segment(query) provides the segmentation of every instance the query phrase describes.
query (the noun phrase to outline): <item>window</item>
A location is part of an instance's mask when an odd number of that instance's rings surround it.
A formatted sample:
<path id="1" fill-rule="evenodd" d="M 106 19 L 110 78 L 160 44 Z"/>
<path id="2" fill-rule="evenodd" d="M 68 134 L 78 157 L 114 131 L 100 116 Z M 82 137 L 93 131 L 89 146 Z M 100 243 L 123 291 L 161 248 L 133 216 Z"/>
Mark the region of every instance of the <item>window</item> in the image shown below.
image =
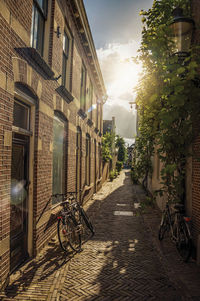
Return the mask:
<path id="1" fill-rule="evenodd" d="M 53 186 L 52 188 L 53 194 L 60 193 L 65 193 L 65 188 L 66 168 L 66 122 L 63 120 L 57 115 L 54 116 L 53 127 Z M 55 200 L 53 200 L 53 203 L 55 203 Z"/>
<path id="2" fill-rule="evenodd" d="M 81 85 L 80 100 L 81 103 L 80 104 L 81 109 L 85 111 L 86 107 L 86 69 L 84 65 L 85 64 L 82 64 L 81 75 Z"/>
<path id="3" fill-rule="evenodd" d="M 90 137 L 87 133 L 86 136 L 86 159 L 85 170 L 86 174 L 85 178 L 86 182 L 86 185 L 90 185 L 90 156 L 91 148 L 90 141 Z"/>
<path id="4" fill-rule="evenodd" d="M 91 81 L 90 80 L 89 93 L 89 110 L 88 108 L 89 116 L 90 120 L 92 120 L 92 116 L 93 104 L 93 86 Z"/>
<path id="5" fill-rule="evenodd" d="M 70 74 L 71 64 L 70 60 L 71 46 L 72 42 L 71 39 L 68 34 L 64 31 L 63 40 L 63 57 L 62 74 L 62 85 L 66 87 L 69 91 L 70 87 Z"/>
<path id="6" fill-rule="evenodd" d="M 30 128 L 30 107 L 22 103 L 15 100 L 14 104 L 13 119 L 13 125 L 22 129 L 28 130 L 29 132 Z"/>
<path id="7" fill-rule="evenodd" d="M 40 54 L 43 55 L 44 34 L 45 23 L 47 16 L 47 0 L 34 0 L 33 3 L 32 14 L 32 18 L 31 37 L 31 47 L 37 49 Z"/>
<path id="8" fill-rule="evenodd" d="M 99 127 L 100 123 L 100 106 L 99 99 L 97 99 L 97 103 L 96 114 L 96 127 L 99 131 L 100 129 L 100 125 Z"/>

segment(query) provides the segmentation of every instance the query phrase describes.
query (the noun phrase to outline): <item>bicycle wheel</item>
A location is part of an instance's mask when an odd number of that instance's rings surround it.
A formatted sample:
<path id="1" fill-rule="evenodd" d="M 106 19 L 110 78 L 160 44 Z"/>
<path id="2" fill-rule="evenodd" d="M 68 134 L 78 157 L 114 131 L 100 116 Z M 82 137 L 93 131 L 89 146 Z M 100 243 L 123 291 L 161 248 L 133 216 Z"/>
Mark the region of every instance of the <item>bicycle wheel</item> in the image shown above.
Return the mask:
<path id="1" fill-rule="evenodd" d="M 63 223 L 62 219 L 60 219 L 58 220 L 57 229 L 58 237 L 61 248 L 66 252 L 68 252 L 69 246 L 69 240 L 68 236 L 69 230 L 68 223 Z"/>
<path id="2" fill-rule="evenodd" d="M 59 219 L 58 224 L 58 236 L 61 247 L 65 252 L 68 252 L 68 247 L 70 246 L 72 250 L 76 251 L 76 252 L 80 251 L 81 247 L 81 242 L 80 227 L 79 225 L 75 225 L 73 221 L 69 219 L 66 220 L 64 224 L 63 221 L 64 220 Z"/>
<path id="3" fill-rule="evenodd" d="M 94 229 L 92 224 L 84 209 L 81 206 L 80 211 L 81 216 L 82 220 L 83 230 L 87 235 L 87 229 L 89 229 L 93 237 L 94 233 Z"/>
<path id="4" fill-rule="evenodd" d="M 168 220 L 166 212 L 163 212 L 161 222 L 159 228 L 158 234 L 158 238 L 160 241 L 163 240 L 165 233 L 168 229 Z"/>
<path id="5" fill-rule="evenodd" d="M 71 218 L 69 220 L 68 218 L 68 223 L 70 231 L 69 232 L 69 244 L 72 249 L 77 252 L 81 250 L 81 225 Z"/>
<path id="6" fill-rule="evenodd" d="M 177 240 L 176 246 L 179 253 L 183 259 L 184 262 L 187 262 L 189 259 L 191 255 L 192 251 L 192 240 L 189 233 L 188 225 L 183 221 L 179 223 L 178 235 Z"/>

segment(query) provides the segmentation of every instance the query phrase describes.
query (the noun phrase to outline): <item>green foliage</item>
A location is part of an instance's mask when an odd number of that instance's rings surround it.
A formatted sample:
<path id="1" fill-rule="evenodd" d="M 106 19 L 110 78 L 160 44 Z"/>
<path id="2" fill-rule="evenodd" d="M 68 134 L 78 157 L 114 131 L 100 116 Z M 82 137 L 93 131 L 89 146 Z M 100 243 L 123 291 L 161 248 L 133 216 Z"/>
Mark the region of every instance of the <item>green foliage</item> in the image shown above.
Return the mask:
<path id="1" fill-rule="evenodd" d="M 200 63 L 199 48 L 194 46 L 192 47 L 190 56 L 181 62 L 177 56 L 171 56 L 170 53 L 173 48 L 173 42 L 170 36 L 171 33 L 169 25 L 172 20 L 172 10 L 177 6 L 182 7 L 186 16 L 190 15 L 190 0 L 154 0 L 152 8 L 147 11 L 141 11 L 142 20 L 144 25 L 142 33 L 142 41 L 139 53 L 139 59 L 142 63 L 144 72 L 140 79 L 137 89 L 137 98 L 139 134 L 136 140 L 136 150 L 137 156 L 135 170 L 138 177 L 146 177 L 152 173 L 152 157 L 156 146 L 160 159 L 163 163 L 163 168 L 161 174 L 163 186 L 161 190 L 166 192 L 171 200 L 184 199 L 184 184 L 186 159 L 190 155 L 189 148 L 194 138 L 194 131 L 192 125 L 199 119 L 200 113 L 199 99 L 200 97 L 200 90 L 195 84 L 195 80 L 198 76 L 197 67 Z"/>
<path id="2" fill-rule="evenodd" d="M 111 170 L 113 171 L 110 171 L 109 177 L 111 182 L 112 181 L 114 181 L 112 180 L 118 176 L 118 172 L 115 170 Z"/>
<path id="3" fill-rule="evenodd" d="M 134 168 L 132 168 L 131 171 L 131 178 L 133 182 L 133 184 L 138 184 L 139 179 L 137 173 L 136 169 Z"/>
<path id="4" fill-rule="evenodd" d="M 102 158 L 104 162 L 109 162 L 112 158 L 112 149 L 115 142 L 115 137 L 114 133 L 110 132 L 106 132 L 103 136 L 102 139 Z"/>
<path id="5" fill-rule="evenodd" d="M 127 155 L 127 151 L 125 146 L 125 142 L 123 138 L 118 135 L 116 136 L 116 140 L 115 144 L 117 148 L 118 146 L 118 159 L 117 157 L 118 161 L 124 162 L 125 160 L 126 162 Z"/>
<path id="6" fill-rule="evenodd" d="M 122 170 L 123 162 L 119 161 L 117 161 L 116 164 L 116 170 L 119 172 Z"/>

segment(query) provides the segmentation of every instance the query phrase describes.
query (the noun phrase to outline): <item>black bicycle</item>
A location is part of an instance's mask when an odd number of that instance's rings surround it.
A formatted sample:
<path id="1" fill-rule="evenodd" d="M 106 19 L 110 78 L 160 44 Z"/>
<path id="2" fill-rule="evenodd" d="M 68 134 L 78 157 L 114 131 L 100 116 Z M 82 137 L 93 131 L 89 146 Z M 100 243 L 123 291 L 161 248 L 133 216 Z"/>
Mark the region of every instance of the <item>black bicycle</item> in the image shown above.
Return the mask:
<path id="1" fill-rule="evenodd" d="M 70 197 L 73 204 L 76 209 L 79 213 L 79 221 L 82 226 L 82 230 L 81 235 L 84 236 L 88 237 L 89 236 L 93 236 L 94 234 L 94 229 L 92 224 L 89 218 L 84 209 L 77 200 L 77 192 L 70 192 Z M 83 190 L 80 190 L 80 194 L 82 191 Z"/>
<path id="2" fill-rule="evenodd" d="M 51 196 L 56 199 L 63 208 L 60 213 L 58 217 L 57 216 L 58 220 L 57 229 L 59 242 L 62 249 L 66 252 L 68 252 L 69 246 L 75 251 L 78 252 L 81 250 L 82 241 L 82 237 L 86 238 L 85 237 L 86 232 L 86 228 L 90 230 L 91 236 L 95 235 L 94 234 L 94 230 L 92 224 L 83 208 L 77 200 L 77 192 L 69 192 L 66 194 L 55 194 Z"/>
<path id="3" fill-rule="evenodd" d="M 184 214 L 184 206 L 181 204 L 175 204 L 174 207 L 174 211 L 170 206 L 168 201 L 166 204 L 165 210 L 163 212 L 161 222 L 159 227 L 158 236 L 159 240 L 161 241 L 164 237 L 165 233 L 169 231 L 171 239 L 174 242 L 179 253 L 186 263 L 189 259 L 192 253 L 192 238 L 189 223 L 191 219 Z"/>
<path id="4" fill-rule="evenodd" d="M 81 242 L 82 244 L 81 235 L 81 223 L 80 223 L 78 211 L 76 209 L 75 204 L 72 203 L 70 198 L 70 194 L 55 194 L 51 197 L 56 199 L 62 207 L 62 209 L 60 213 L 57 218 L 58 219 L 57 228 L 58 237 L 61 248 L 65 251 L 68 252 L 70 246 L 73 251 L 79 252 L 81 249 Z"/>

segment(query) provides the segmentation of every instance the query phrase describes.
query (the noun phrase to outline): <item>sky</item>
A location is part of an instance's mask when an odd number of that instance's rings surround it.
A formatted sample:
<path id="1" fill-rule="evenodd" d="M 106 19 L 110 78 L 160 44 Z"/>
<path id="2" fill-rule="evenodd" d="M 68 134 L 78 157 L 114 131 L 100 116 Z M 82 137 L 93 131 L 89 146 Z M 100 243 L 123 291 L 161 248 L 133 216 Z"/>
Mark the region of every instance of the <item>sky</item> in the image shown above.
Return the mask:
<path id="1" fill-rule="evenodd" d="M 103 76 L 107 92 L 108 98 L 104 108 L 104 120 L 111 119 L 114 115 L 116 119 L 117 134 L 125 138 L 126 142 L 130 144 L 132 143 L 136 133 L 136 116 L 135 105 L 131 110 L 129 102 L 134 102 L 136 95 L 133 88 L 137 85 L 138 76 L 142 69 L 141 65 L 135 64 L 131 58 L 136 56 L 141 41 L 142 23 L 139 13 L 142 9 L 146 10 L 152 7 L 153 0 L 84 0 L 85 7 L 92 34 Z"/>

